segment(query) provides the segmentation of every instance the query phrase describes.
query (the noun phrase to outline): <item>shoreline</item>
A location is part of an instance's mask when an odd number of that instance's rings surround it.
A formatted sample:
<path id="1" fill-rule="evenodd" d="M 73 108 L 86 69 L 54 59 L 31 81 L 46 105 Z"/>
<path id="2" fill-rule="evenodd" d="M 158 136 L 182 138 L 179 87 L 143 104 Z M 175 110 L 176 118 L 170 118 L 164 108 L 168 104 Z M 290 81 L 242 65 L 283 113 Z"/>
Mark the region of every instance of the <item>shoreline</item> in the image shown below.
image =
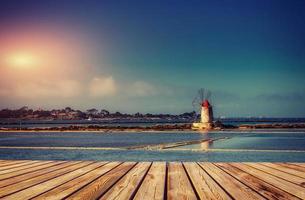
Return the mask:
<path id="1" fill-rule="evenodd" d="M 188 131 L 195 132 L 203 132 L 226 131 L 236 131 L 240 132 L 247 131 L 266 131 L 271 130 L 275 131 L 278 130 L 282 131 L 289 130 L 300 130 L 305 129 L 305 123 L 294 124 L 286 123 L 278 124 L 257 124 L 251 125 L 245 124 L 236 126 L 232 125 L 222 125 L 214 127 L 210 129 L 196 130 L 192 129 L 191 124 L 181 124 L 165 125 L 143 126 L 134 126 L 130 127 L 114 126 L 100 126 L 96 125 L 84 126 L 79 126 L 57 127 L 47 127 L 41 128 L 43 127 L 33 128 L 0 128 L 0 132 L 81 132 L 85 133 L 90 132 L 102 133 L 123 132 L 190 132 Z"/>
<path id="2" fill-rule="evenodd" d="M 146 148 L 130 149 L 122 147 L 71 147 L 55 146 L 57 147 L 39 146 L 0 146 L 0 149 L 18 149 L 39 150 L 85 150 L 106 151 L 121 151 L 140 150 L 162 152 L 166 151 L 169 152 L 171 151 L 175 152 L 179 151 L 200 152 L 262 152 L 283 153 L 305 153 L 305 150 L 283 149 L 213 149 L 215 148 L 207 149 L 194 149 L 182 148 L 178 149 L 170 148 L 160 148 L 150 149 Z"/>

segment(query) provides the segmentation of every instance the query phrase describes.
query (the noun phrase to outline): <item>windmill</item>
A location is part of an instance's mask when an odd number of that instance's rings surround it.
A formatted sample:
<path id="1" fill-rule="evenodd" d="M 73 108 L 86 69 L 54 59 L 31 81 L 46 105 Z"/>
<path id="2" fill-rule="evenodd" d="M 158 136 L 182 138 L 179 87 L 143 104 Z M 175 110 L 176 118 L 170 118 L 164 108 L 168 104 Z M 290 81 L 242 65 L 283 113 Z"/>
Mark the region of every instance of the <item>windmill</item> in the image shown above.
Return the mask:
<path id="1" fill-rule="evenodd" d="M 213 111 L 211 103 L 210 105 L 211 99 L 211 91 L 202 88 L 198 90 L 198 92 L 193 101 L 192 104 L 195 110 L 196 114 L 196 117 L 200 112 L 200 122 L 195 122 L 192 127 L 195 129 L 207 129 L 212 128 L 213 120 Z"/>

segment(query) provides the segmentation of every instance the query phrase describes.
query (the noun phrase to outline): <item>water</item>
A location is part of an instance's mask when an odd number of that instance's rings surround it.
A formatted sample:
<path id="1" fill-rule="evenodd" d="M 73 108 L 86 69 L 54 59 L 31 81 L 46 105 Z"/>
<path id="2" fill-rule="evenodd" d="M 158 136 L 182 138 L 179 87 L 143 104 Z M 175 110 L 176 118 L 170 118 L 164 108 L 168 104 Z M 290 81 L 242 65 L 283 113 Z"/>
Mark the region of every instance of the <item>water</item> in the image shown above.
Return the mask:
<path id="1" fill-rule="evenodd" d="M 262 150 L 268 150 L 305 151 L 305 131 L 297 132 L 270 132 L 272 131 L 265 132 L 257 131 L 259 132 L 249 133 L 245 132 L 241 134 L 237 134 L 233 133 L 225 136 L 231 138 L 227 139 L 222 139 L 210 142 L 199 144 L 181 146 L 174 149 L 193 149 L 191 150 L 207 149 L 212 150 L 217 149 L 223 149 L 223 151 L 235 149 L 233 150 L 243 150 L 247 151 Z"/>
<path id="2" fill-rule="evenodd" d="M 72 125 L 75 126 L 87 126 L 91 125 L 112 126 L 119 126 L 123 127 L 138 126 L 151 126 L 159 124 L 168 124 L 187 123 L 191 123 L 195 119 L 131 119 L 98 119 L 89 121 L 87 120 L 34 120 L 4 119 L 0 119 L 0 128 L 35 128 L 58 127 L 67 127 Z M 225 124 L 237 125 L 246 124 L 260 124 L 289 123 L 305 123 L 305 118 L 227 118 L 219 120 Z"/>
<path id="3" fill-rule="evenodd" d="M 188 132 L 150 132 L 134 133 L 128 132 L 101 133 L 59 132 L 40 132 L 0 133 L 0 159 L 28 159 L 51 160 L 103 160 L 112 161 L 116 160 L 125 161 L 195 161 L 230 162 L 305 162 L 305 130 L 295 130 L 293 131 L 282 131 L 278 132 L 272 131 L 242 132 L 212 132 L 208 133 Z M 202 139 L 211 139 L 216 141 L 199 144 L 181 146 L 165 150 L 126 150 L 122 148 L 142 145 L 151 145 L 163 143 L 169 143 Z M 76 147 L 76 149 L 28 149 L 30 147 Z M 94 149 L 95 147 L 100 148 L 107 147 L 105 148 L 114 147 L 119 149 L 114 150 Z M 79 147 L 92 147 L 92 149 L 77 149 Z"/>
<path id="4" fill-rule="evenodd" d="M 221 162 L 305 162 L 305 153 L 292 153 L 272 152 L 274 153 L 266 152 L 240 152 L 236 153 L 232 152 L 206 152 L 206 153 L 187 151 L 156 151 L 130 150 L 126 151 L 114 150 L 109 150 L 105 151 L 99 150 L 42 150 L 0 149 L 0 159 L 24 159 L 47 160 L 86 160 L 119 161 L 198 161 Z"/>
<path id="5" fill-rule="evenodd" d="M 37 128 L 58 127 L 81 126 L 97 125 L 102 126 L 112 126 L 110 127 L 118 126 L 122 127 L 141 126 L 151 126 L 161 124 L 165 125 L 166 124 L 171 124 L 190 123 L 190 120 L 177 119 L 173 120 L 169 119 L 150 119 L 152 120 L 146 119 L 118 119 L 102 120 L 104 119 L 96 120 L 90 120 L 92 121 L 86 120 L 10 120 L 6 120 L 0 119 L 0 127 L 5 128 Z"/>
<path id="6" fill-rule="evenodd" d="M 141 145 L 146 145 L 184 141 L 204 139 L 209 137 L 208 135 L 195 133 L 196 132 L 169 133 L 164 132 L 156 133 L 158 132 L 150 133 L 123 132 L 117 133 L 95 133 L 68 132 L 41 132 L 37 133 L 26 132 L 22 133 L 4 133 L 0 134 L 0 146 L 45 146 L 52 147 L 56 146 L 63 147 L 127 147 Z M 220 134 L 216 134 L 210 137 L 215 137 Z"/>

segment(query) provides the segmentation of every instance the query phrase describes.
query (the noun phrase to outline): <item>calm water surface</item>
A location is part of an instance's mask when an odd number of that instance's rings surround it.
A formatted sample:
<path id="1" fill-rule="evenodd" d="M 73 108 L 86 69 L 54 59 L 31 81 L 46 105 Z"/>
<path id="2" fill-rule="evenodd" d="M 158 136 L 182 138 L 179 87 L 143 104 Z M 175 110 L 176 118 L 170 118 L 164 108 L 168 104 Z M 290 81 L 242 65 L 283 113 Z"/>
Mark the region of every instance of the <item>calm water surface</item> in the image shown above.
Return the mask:
<path id="1" fill-rule="evenodd" d="M 228 161 L 232 162 L 249 161 L 254 162 L 259 161 L 282 162 L 305 162 L 305 130 L 298 130 L 296 131 L 282 131 L 278 132 L 272 131 L 246 132 L 214 132 L 208 133 L 186 132 L 173 132 L 169 133 L 163 132 L 145 133 L 95 133 L 63 132 L 51 133 L 46 132 L 32 133 L 28 132 L 14 133 L 0 133 L 0 159 L 30 159 L 53 160 L 106 160 L 139 161 L 164 161 L 220 161 L 224 162 Z M 21 147 L 112 147 L 121 148 L 142 145 L 148 145 L 196 140 L 202 139 L 216 139 L 213 142 L 191 145 L 182 146 L 167 150 L 81 150 L 77 149 L 73 150 L 69 149 L 58 150 L 52 149 L 24 149 Z"/>

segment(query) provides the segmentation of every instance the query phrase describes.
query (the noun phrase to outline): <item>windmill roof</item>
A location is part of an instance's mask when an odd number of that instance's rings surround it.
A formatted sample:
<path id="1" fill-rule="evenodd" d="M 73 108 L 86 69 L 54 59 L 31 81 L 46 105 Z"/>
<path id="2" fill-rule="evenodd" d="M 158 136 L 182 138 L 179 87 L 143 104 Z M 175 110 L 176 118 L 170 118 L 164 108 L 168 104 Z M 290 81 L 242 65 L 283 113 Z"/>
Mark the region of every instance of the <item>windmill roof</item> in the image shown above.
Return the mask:
<path id="1" fill-rule="evenodd" d="M 210 104 L 208 100 L 204 100 L 202 103 L 202 106 L 205 107 L 210 107 Z"/>

